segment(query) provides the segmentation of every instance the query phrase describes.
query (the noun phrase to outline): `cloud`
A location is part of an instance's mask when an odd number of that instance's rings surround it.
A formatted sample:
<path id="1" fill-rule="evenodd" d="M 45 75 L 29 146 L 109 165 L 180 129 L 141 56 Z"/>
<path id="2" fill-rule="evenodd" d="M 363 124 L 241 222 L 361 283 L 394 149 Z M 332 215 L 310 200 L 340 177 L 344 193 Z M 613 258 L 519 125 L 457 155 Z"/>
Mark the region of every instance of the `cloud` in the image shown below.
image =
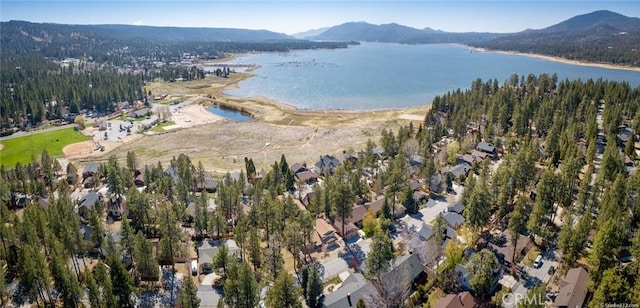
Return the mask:
<path id="1" fill-rule="evenodd" d="M 142 26 L 146 24 L 142 21 L 139 20 L 134 22 L 131 24 L 138 26 Z"/>

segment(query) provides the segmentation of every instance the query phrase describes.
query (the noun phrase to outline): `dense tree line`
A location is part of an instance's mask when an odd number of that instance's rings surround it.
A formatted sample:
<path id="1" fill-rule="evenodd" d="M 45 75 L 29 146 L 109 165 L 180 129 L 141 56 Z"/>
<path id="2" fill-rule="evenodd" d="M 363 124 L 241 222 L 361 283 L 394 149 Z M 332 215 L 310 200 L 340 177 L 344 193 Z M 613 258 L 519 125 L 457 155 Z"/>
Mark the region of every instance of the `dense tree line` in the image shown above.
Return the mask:
<path id="1" fill-rule="evenodd" d="M 627 168 L 638 165 L 634 148 L 640 126 L 640 88 L 632 88 L 627 83 L 598 80 L 558 81 L 555 75 L 521 76 L 514 75 L 501 85 L 495 80 L 486 81 L 476 80 L 467 91 L 458 90 L 435 98 L 424 124 L 428 129 L 419 128 L 420 141 L 431 150 L 434 141 L 445 135 L 452 136 L 461 145 L 457 153 L 467 152 L 469 140 L 491 142 L 501 149 L 501 165 L 491 172 L 484 163 L 477 164 L 466 180 L 462 201 L 466 207 L 464 212 L 468 225 L 480 232 L 491 225 L 490 217 L 496 218 L 493 224 L 508 229 L 517 234 L 528 232 L 544 248 L 555 242 L 562 253 L 564 268 L 575 266 L 580 258 L 587 257 L 590 267 L 591 289 L 594 293 L 592 307 L 611 301 L 638 302 L 638 262 L 619 270 L 618 264 L 621 254 L 628 250 L 637 258 L 637 229 L 640 223 L 638 196 L 640 184 L 640 173 Z M 451 271 L 443 271 L 438 283 L 444 291 L 449 288 Z M 589 233 L 594 231 L 595 235 L 591 244 L 591 251 L 587 253 Z M 619 138 L 624 129 L 631 132 L 627 140 Z"/>
<path id="2" fill-rule="evenodd" d="M 3 90 L 0 94 L 0 112 L 2 116 L 0 124 L 3 129 L 28 124 L 36 126 L 46 120 L 62 119 L 68 114 L 78 114 L 83 110 L 93 111 L 104 114 L 115 111 L 117 102 L 127 101 L 133 102 L 142 98 L 144 94 L 142 88 L 143 84 L 141 77 L 130 74 L 121 74 L 115 71 L 95 71 L 91 73 L 81 73 L 72 65 L 66 68 L 52 63 L 35 55 L 34 57 L 20 57 L 2 58 L 1 63 L 0 76 Z"/>
<path id="3" fill-rule="evenodd" d="M 635 66 L 640 65 L 640 55 L 637 50 L 639 46 L 637 42 L 640 41 L 640 33 L 635 32 L 624 35 L 609 35 L 599 36 L 598 39 L 585 40 L 583 35 L 573 35 L 569 33 L 560 33 L 553 36 L 530 34 L 522 34 L 520 39 L 513 39 L 509 37 L 499 38 L 491 41 L 476 43 L 474 41 L 474 46 L 497 50 L 504 50 L 528 53 L 540 54 L 559 57 L 567 59 L 600 63 L 606 63 Z"/>

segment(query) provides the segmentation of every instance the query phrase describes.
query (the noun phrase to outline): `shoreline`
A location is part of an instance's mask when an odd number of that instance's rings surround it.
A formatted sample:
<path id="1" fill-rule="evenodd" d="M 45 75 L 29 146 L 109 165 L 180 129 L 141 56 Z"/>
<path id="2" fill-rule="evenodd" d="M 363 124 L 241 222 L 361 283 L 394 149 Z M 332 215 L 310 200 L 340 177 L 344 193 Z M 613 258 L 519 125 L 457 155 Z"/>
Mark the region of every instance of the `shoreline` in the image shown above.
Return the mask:
<path id="1" fill-rule="evenodd" d="M 494 50 L 490 49 L 482 48 L 477 48 L 472 46 L 464 45 L 470 48 L 475 52 L 493 53 L 497 53 L 507 55 L 523 56 L 533 58 L 556 62 L 571 65 L 599 68 L 615 70 L 619 70 L 636 72 L 640 72 L 640 67 L 635 67 L 631 66 L 603 63 L 592 62 L 581 60 L 573 60 L 555 56 L 551 56 L 542 54 L 530 53 L 526 53 L 515 51 Z"/>

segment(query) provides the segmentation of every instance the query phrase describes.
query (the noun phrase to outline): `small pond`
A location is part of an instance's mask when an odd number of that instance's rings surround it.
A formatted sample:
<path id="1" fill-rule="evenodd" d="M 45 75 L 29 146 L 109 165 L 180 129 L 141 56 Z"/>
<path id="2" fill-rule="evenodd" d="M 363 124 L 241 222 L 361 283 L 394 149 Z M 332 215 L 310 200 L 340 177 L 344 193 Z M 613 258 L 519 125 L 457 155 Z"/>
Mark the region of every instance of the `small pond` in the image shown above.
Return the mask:
<path id="1" fill-rule="evenodd" d="M 227 108 L 217 106 L 214 106 L 207 108 L 207 111 L 214 114 L 231 120 L 237 122 L 242 122 L 251 120 L 252 118 L 249 114 L 243 113 L 239 111 Z"/>

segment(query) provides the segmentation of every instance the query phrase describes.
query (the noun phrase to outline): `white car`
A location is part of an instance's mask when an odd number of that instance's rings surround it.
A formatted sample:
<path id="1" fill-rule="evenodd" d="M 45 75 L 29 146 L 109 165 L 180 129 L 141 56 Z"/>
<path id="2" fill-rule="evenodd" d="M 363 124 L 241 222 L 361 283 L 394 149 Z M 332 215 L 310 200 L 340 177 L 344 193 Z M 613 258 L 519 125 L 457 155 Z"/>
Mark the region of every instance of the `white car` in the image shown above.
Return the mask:
<path id="1" fill-rule="evenodd" d="M 542 264 L 542 255 L 538 255 L 534 261 L 533 264 L 534 268 L 540 268 Z"/>

